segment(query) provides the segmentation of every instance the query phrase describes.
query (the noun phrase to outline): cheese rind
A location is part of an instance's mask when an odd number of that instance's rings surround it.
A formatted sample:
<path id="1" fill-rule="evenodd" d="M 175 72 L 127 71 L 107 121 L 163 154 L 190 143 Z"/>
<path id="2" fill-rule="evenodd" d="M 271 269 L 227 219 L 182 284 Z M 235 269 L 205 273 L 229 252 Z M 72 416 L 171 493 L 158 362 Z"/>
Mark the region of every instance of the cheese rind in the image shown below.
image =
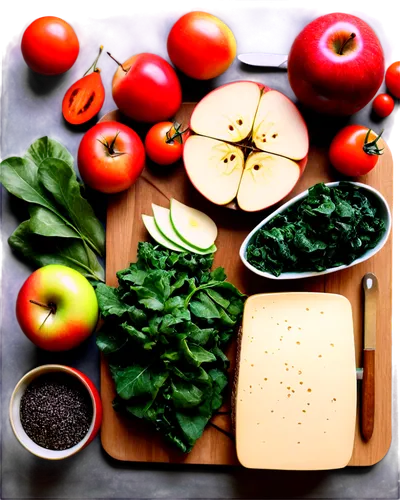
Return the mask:
<path id="1" fill-rule="evenodd" d="M 346 466 L 351 458 L 354 440 L 356 413 L 356 369 L 352 313 L 350 301 L 339 294 L 293 292 L 287 293 L 261 294 L 252 296 L 245 303 L 239 361 L 239 370 L 236 391 L 235 420 L 237 452 L 240 463 L 249 468 L 293 470 L 311 470 L 340 468 Z"/>

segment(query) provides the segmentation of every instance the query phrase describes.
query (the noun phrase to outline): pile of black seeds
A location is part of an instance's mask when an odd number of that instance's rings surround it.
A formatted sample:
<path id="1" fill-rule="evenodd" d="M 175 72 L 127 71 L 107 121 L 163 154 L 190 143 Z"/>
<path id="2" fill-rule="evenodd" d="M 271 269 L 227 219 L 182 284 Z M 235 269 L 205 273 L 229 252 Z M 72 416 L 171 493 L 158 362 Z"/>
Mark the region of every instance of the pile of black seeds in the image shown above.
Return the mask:
<path id="1" fill-rule="evenodd" d="M 26 433 L 35 443 L 44 448 L 52 450 L 64 450 L 72 447 L 81 441 L 86 435 L 89 429 L 93 415 L 92 401 L 88 393 L 81 383 L 72 376 L 65 373 L 49 373 L 38 377 L 28 386 L 21 399 L 20 410 L 21 423 Z"/>

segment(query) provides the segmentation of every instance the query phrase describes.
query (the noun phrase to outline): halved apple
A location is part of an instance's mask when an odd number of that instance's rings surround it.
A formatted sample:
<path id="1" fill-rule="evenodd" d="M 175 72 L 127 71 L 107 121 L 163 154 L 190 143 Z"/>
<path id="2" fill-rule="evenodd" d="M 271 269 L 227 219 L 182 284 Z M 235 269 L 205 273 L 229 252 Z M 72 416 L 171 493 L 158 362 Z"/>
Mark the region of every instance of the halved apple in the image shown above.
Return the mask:
<path id="1" fill-rule="evenodd" d="M 254 82 L 241 81 L 224 85 L 211 92 L 200 101 L 192 113 L 190 124 L 192 135 L 185 141 L 183 159 L 186 171 L 191 181 L 198 191 L 215 204 L 226 205 L 236 198 L 240 208 L 245 211 L 257 211 L 267 208 L 283 199 L 293 188 L 298 181 L 305 167 L 309 144 L 307 127 L 298 109 L 284 94 Z"/>

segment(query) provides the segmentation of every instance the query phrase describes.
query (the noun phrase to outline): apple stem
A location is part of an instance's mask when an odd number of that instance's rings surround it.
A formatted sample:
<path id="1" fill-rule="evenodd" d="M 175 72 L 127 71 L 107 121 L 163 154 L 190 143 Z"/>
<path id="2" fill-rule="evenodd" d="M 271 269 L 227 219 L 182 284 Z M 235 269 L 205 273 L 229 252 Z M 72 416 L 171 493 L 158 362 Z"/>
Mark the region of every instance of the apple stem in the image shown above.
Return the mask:
<path id="1" fill-rule="evenodd" d="M 343 55 L 343 51 L 348 42 L 349 42 L 356 37 L 356 35 L 353 31 L 353 33 L 351 33 L 349 37 L 345 40 L 341 47 L 339 51 L 339 55 Z"/>
<path id="2" fill-rule="evenodd" d="M 93 67 L 93 72 L 100 72 L 100 71 L 96 66 L 101 54 L 103 50 L 103 45 L 101 45 L 99 51 L 99 52 L 95 60 L 91 66 L 89 68 L 84 74 L 83 76 L 86 76 Z"/>
<path id="3" fill-rule="evenodd" d="M 119 65 L 122 70 L 126 73 L 128 72 L 128 70 L 124 68 L 122 64 L 113 57 L 110 52 L 107 52 L 107 55 Z"/>
<path id="4" fill-rule="evenodd" d="M 42 323 L 39 327 L 39 331 L 42 328 L 49 317 L 53 312 L 51 309 L 45 318 Z"/>
<path id="5" fill-rule="evenodd" d="M 51 314 L 55 314 L 56 312 L 56 306 L 55 304 L 51 302 L 48 304 L 46 304 L 30 299 L 29 302 L 49 310 L 48 314 L 47 315 L 42 323 L 39 328 L 40 329 L 41 329 Z"/>
<path id="6" fill-rule="evenodd" d="M 50 310 L 51 311 L 49 312 L 54 314 L 56 311 L 56 306 L 54 303 L 50 302 L 49 304 L 45 304 L 31 299 L 30 298 L 29 302 L 39 306 Z"/>

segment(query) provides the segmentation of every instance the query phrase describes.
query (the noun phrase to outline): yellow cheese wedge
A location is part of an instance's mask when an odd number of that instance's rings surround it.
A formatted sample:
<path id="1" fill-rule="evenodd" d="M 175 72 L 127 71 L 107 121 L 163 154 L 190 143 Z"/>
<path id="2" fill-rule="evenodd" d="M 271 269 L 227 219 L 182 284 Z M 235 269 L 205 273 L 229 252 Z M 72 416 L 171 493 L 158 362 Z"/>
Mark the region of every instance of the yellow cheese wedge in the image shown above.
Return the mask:
<path id="1" fill-rule="evenodd" d="M 246 302 L 244 311 L 242 335 L 239 347 L 239 360 L 234 410 L 237 450 L 239 460 L 242 465 L 249 468 L 293 470 L 309 470 L 341 468 L 347 465 L 352 455 L 355 431 L 356 411 L 356 368 L 351 303 L 344 297 L 336 294 L 294 292 L 253 295 Z"/>

